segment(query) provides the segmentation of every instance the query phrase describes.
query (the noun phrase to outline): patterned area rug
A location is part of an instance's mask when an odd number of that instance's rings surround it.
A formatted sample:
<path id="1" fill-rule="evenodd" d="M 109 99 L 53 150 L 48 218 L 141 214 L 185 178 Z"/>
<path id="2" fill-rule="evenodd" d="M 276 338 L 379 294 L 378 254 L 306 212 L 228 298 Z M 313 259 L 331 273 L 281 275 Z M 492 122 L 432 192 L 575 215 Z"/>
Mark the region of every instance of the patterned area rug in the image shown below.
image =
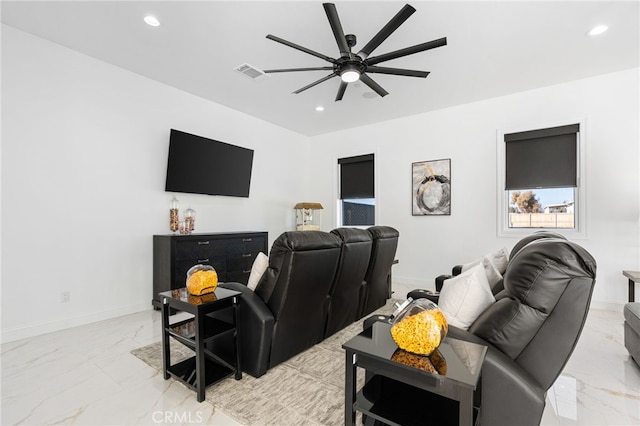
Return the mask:
<path id="1" fill-rule="evenodd" d="M 242 380 L 236 381 L 231 376 L 207 388 L 206 393 L 206 400 L 214 406 L 244 425 L 282 425 L 286 424 L 309 425 L 344 425 L 344 351 L 341 346 L 345 342 L 362 331 L 362 321 L 358 321 L 304 352 L 271 369 L 264 375 L 257 379 L 244 372 Z M 159 342 L 132 351 L 131 353 L 149 365 L 159 370 L 163 369 L 161 343 Z M 190 350 L 178 343 L 171 345 L 172 363 L 193 355 Z M 389 300 L 386 305 L 374 313 L 387 315 L 394 311 L 393 303 L 398 300 Z M 359 387 L 363 385 L 364 374 L 358 372 Z"/>

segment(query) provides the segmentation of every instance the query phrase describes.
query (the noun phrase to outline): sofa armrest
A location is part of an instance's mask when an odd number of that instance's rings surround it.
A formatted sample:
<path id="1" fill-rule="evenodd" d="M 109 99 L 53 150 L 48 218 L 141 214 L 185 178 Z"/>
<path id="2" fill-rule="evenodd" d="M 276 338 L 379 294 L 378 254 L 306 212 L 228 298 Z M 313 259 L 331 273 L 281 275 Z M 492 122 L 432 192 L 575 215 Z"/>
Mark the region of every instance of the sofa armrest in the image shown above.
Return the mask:
<path id="1" fill-rule="evenodd" d="M 448 337 L 485 345 L 488 349 L 486 357 L 482 367 L 481 384 L 481 395 L 480 424 L 484 426 L 509 426 L 513 425 L 530 426 L 539 426 L 545 405 L 546 391 L 523 369 L 512 359 L 482 339 L 469 332 L 450 325 Z"/>
<path id="2" fill-rule="evenodd" d="M 244 284 L 232 282 L 227 282 L 219 284 L 222 287 L 242 292 L 239 313 L 239 324 L 238 324 L 240 339 L 241 364 L 242 370 L 255 377 L 259 377 L 267 372 L 272 339 L 274 323 L 274 319 L 273 315 L 267 306 L 258 295 L 257 295 Z"/>
<path id="3" fill-rule="evenodd" d="M 445 275 L 439 275 L 439 276 L 435 278 L 435 288 L 437 292 L 440 292 L 443 286 L 445 280 L 452 278 L 452 275 L 448 275 L 444 274 Z"/>
<path id="4" fill-rule="evenodd" d="M 435 280 L 435 288 L 437 292 L 440 292 L 443 286 L 445 280 L 449 279 L 460 274 L 462 271 L 462 265 L 455 265 L 452 269 L 452 275 L 444 274 L 436 277 Z"/>
<path id="5" fill-rule="evenodd" d="M 464 265 L 455 265 L 452 269 L 452 276 L 456 276 L 461 274 L 462 272 L 462 266 Z"/>

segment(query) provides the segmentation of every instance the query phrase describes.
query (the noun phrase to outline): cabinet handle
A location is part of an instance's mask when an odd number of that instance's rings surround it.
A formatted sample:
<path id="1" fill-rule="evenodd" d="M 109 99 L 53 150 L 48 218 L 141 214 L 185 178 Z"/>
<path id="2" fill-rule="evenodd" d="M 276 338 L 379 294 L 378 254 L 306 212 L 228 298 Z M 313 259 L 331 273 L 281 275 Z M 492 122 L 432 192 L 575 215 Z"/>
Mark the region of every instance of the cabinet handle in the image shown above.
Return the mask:
<path id="1" fill-rule="evenodd" d="M 242 254 L 243 259 L 244 258 L 248 258 L 252 257 L 252 254 Z"/>
<path id="2" fill-rule="evenodd" d="M 198 241 L 198 245 L 209 245 L 210 241 Z"/>
<path id="3" fill-rule="evenodd" d="M 196 261 L 199 263 L 206 263 L 210 261 L 210 260 L 208 257 L 207 259 L 203 259 Z"/>
<path id="4" fill-rule="evenodd" d="M 252 271 L 250 270 L 243 270 L 242 273 L 245 274 L 249 273 Z"/>
<path id="5" fill-rule="evenodd" d="M 241 241 L 246 242 L 251 242 L 252 240 L 252 238 L 245 238 Z"/>

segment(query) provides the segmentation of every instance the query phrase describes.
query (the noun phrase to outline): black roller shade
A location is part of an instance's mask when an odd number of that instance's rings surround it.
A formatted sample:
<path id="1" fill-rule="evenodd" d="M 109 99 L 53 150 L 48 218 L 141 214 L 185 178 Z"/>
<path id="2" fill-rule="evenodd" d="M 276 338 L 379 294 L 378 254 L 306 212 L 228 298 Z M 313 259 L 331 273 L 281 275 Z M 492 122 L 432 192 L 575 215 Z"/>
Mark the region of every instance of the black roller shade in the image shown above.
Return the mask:
<path id="1" fill-rule="evenodd" d="M 577 134 L 579 130 L 579 124 L 514 133 L 504 135 L 506 156 L 505 165 L 506 172 L 505 181 L 506 190 L 573 187 L 577 187 Z"/>
<path id="2" fill-rule="evenodd" d="M 337 159 L 340 166 L 340 199 L 374 198 L 374 154 L 368 154 L 359 156 Z"/>

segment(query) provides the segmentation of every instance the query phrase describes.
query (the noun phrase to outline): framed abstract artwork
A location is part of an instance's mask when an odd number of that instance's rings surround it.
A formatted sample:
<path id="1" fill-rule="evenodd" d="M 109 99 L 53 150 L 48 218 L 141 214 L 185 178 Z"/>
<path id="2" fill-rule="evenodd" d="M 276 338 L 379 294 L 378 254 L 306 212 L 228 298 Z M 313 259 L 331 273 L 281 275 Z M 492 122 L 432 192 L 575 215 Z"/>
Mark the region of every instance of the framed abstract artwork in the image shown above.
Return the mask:
<path id="1" fill-rule="evenodd" d="M 451 159 L 441 159 L 439 160 L 416 162 L 412 163 L 412 215 L 417 216 L 442 215 L 451 215 Z"/>

